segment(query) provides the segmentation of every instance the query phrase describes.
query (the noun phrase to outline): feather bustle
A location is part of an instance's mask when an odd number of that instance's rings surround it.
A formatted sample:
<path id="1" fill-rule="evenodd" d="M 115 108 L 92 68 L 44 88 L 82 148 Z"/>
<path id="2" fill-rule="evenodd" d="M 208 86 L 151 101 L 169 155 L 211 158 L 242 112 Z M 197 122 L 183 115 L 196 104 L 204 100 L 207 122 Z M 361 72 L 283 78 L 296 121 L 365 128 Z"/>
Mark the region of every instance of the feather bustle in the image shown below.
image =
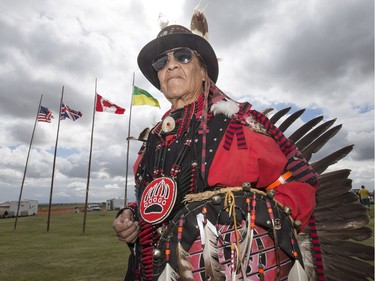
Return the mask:
<path id="1" fill-rule="evenodd" d="M 319 233 L 319 239 L 322 244 L 325 243 L 329 243 L 333 240 L 338 241 L 343 240 L 352 239 L 356 241 L 363 241 L 370 238 L 372 235 L 372 229 L 367 227 L 360 227 L 362 228 L 354 229 L 350 229 L 350 232 L 346 229 L 335 230 L 329 231 L 320 230 Z"/>
<path id="2" fill-rule="evenodd" d="M 349 169 L 339 169 L 341 170 L 337 170 L 329 172 L 324 173 L 319 176 L 319 179 L 322 185 L 323 182 L 329 182 L 333 183 L 340 179 L 345 178 L 346 180 L 350 174 L 351 170 Z"/>
<path id="3" fill-rule="evenodd" d="M 317 221 L 317 225 L 318 225 L 321 231 L 328 231 L 328 232 L 344 230 L 347 231 L 352 230 L 359 229 L 368 224 L 369 220 L 368 216 L 363 216 L 359 217 L 356 217 L 355 220 L 352 220 L 345 218 L 338 219 L 335 221 L 326 220 L 322 222 Z"/>
<path id="4" fill-rule="evenodd" d="M 374 278 L 374 270 L 373 265 L 369 264 L 369 263 L 358 260 L 349 256 L 340 256 L 328 255 L 326 254 L 323 259 L 326 270 L 327 279 L 344 281 L 348 280 L 352 281 L 353 277 L 357 280 L 368 280 L 367 277 L 371 277 Z M 338 276 L 340 276 L 341 279 L 338 279 Z M 344 273 L 343 276 L 339 274 Z"/>
<path id="5" fill-rule="evenodd" d="M 267 116 L 267 115 L 275 109 L 272 108 L 267 108 L 263 110 L 262 113 L 262 114 Z"/>
<path id="6" fill-rule="evenodd" d="M 323 116 L 319 116 L 310 120 L 303 125 L 299 128 L 293 133 L 289 136 L 289 139 L 295 143 L 299 140 L 309 131 L 316 125 L 321 121 L 323 120 Z"/>
<path id="7" fill-rule="evenodd" d="M 349 241 L 333 241 L 328 244 L 325 244 L 322 250 L 325 253 L 336 256 L 351 256 L 359 258 L 368 261 L 372 261 L 374 257 L 374 248 L 370 246 L 363 244 L 355 242 Z"/>
<path id="8" fill-rule="evenodd" d="M 277 112 L 269 119 L 272 124 L 276 124 L 277 121 L 281 118 L 287 113 L 290 111 L 291 107 L 287 107 L 289 108 L 285 108 Z"/>
<path id="9" fill-rule="evenodd" d="M 322 201 L 327 200 L 325 201 L 330 200 L 326 198 L 331 198 L 333 199 L 346 194 L 351 190 L 352 186 L 352 180 L 350 179 L 344 178 L 338 179 L 333 183 L 324 181 L 319 176 L 320 185 L 316 193 L 316 195 L 317 201 L 322 200 Z"/>
<path id="10" fill-rule="evenodd" d="M 321 174 L 330 166 L 336 163 L 343 158 L 349 154 L 352 150 L 354 146 L 355 145 L 349 145 L 345 147 L 344 147 L 323 158 L 322 159 L 311 164 L 312 168 L 319 174 Z"/>
<path id="11" fill-rule="evenodd" d="M 314 211 L 315 224 L 311 229 L 307 228 L 297 236 L 306 272 L 311 280 L 317 280 L 323 276 L 326 281 L 337 280 L 343 281 L 350 280 L 368 280 L 374 277 L 373 266 L 366 261 L 373 260 L 374 246 L 360 245 L 348 240 L 362 241 L 372 237 L 372 229 L 368 227 L 369 218 L 367 209 L 361 206 L 355 194 L 351 193 L 352 180 L 348 178 L 350 174 L 350 169 L 336 170 L 329 172 L 325 172 L 328 168 L 348 155 L 353 150 L 353 145 L 349 145 L 332 152 L 310 164 L 315 171 L 320 174 L 318 178 L 320 185 L 316 193 L 316 207 Z M 331 128 L 336 119 L 328 121 L 316 127 L 323 119 L 321 115 L 304 124 L 289 137 L 296 145 L 308 162 L 341 130 L 342 124 Z M 274 114 L 274 118 L 270 118 L 271 123 L 275 124 L 280 119 L 291 109 L 286 108 Z M 317 257 L 323 257 L 324 272 L 317 272 L 314 267 L 318 265 L 313 261 Z M 312 244 L 313 228 L 316 228 L 320 244 Z"/>
<path id="12" fill-rule="evenodd" d="M 316 221 L 320 223 L 323 222 L 341 222 L 347 219 L 354 219 L 359 221 L 363 221 L 367 224 L 370 218 L 367 213 L 367 208 L 364 206 L 359 204 L 357 200 L 353 204 L 343 205 L 338 205 L 333 208 L 316 209 L 315 216 Z M 332 217 L 328 216 L 332 214 Z"/>
<path id="13" fill-rule="evenodd" d="M 326 191 L 331 192 L 329 196 L 323 196 L 325 195 L 319 192 L 316 193 L 316 201 L 320 203 L 316 206 L 315 210 L 324 209 L 326 209 L 338 206 L 340 204 L 339 200 L 344 200 L 343 204 L 344 203 L 349 203 L 353 202 L 353 204 L 355 204 L 359 203 L 359 199 L 357 195 L 345 189 L 349 188 L 351 189 L 352 184 L 352 180 L 345 180 L 347 181 L 342 181 L 337 183 L 341 184 L 342 190 L 338 189 L 334 189 L 329 187 Z"/>
<path id="14" fill-rule="evenodd" d="M 283 122 L 277 127 L 283 132 L 284 132 L 290 127 L 292 123 L 298 119 L 305 111 L 305 109 L 302 109 L 297 111 L 292 114 Z"/>
<path id="15" fill-rule="evenodd" d="M 324 181 L 321 177 L 317 177 L 320 183 L 320 185 L 316 193 L 317 199 L 318 200 L 327 200 L 327 198 L 335 198 L 339 196 L 347 194 L 351 189 L 352 187 L 352 180 L 347 178 L 342 178 L 334 180 L 334 182 L 330 182 Z"/>
<path id="16" fill-rule="evenodd" d="M 302 151 L 303 150 L 317 138 L 332 126 L 336 119 L 334 119 L 325 122 L 315 128 L 296 143 L 297 147 Z"/>
<path id="17" fill-rule="evenodd" d="M 342 126 L 343 125 L 338 125 L 330 129 L 315 140 L 310 143 L 306 148 L 301 151 L 307 161 L 310 161 L 311 157 L 312 157 L 313 153 L 317 153 L 325 144 L 339 132 Z"/>

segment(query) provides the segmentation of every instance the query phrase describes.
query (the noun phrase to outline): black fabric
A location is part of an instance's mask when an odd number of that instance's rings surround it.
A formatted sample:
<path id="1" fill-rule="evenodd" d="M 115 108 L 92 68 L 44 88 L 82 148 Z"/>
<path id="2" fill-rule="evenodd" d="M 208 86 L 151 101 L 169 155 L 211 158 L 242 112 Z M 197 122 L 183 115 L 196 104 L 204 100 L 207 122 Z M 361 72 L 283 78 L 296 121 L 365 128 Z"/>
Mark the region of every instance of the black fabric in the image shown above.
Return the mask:
<path id="1" fill-rule="evenodd" d="M 137 261 L 135 256 L 132 251 L 128 259 L 128 269 L 126 274 L 125 277 L 124 281 L 132 281 L 136 280 L 136 275 Z"/>
<path id="2" fill-rule="evenodd" d="M 210 169 L 212 163 L 216 152 L 221 141 L 230 123 L 231 119 L 223 114 L 216 114 L 215 117 L 208 120 L 208 132 L 206 136 L 206 172 L 206 177 L 204 180 L 204 187 L 200 191 L 198 188 L 197 192 L 201 192 L 205 189 L 209 188 L 208 182 L 207 182 Z M 201 137 L 196 148 L 199 153 L 199 160 L 201 160 L 202 143 Z M 201 161 L 198 162 L 201 163 Z"/>
<path id="3" fill-rule="evenodd" d="M 137 178 L 141 177 L 141 182 L 137 183 L 137 201 L 140 202 L 142 194 L 147 185 L 154 179 L 153 174 L 155 163 L 159 163 L 158 158 L 158 152 L 156 152 L 158 146 L 162 139 L 157 135 L 151 134 L 149 138 L 146 149 L 136 176 Z M 174 210 L 178 209 L 182 206 L 180 204 L 186 193 L 190 192 L 190 184 L 192 168 L 191 167 L 192 163 L 197 161 L 196 149 L 194 148 L 195 142 L 193 141 L 191 146 L 187 150 L 180 165 L 181 167 L 181 172 L 175 180 L 177 184 L 178 190 L 175 207 Z M 162 168 L 165 176 L 170 176 L 170 172 L 179 152 L 183 149 L 185 141 L 189 138 L 194 139 L 196 131 L 198 127 L 198 122 L 193 115 L 192 125 L 189 132 L 184 133 L 181 137 L 177 138 L 171 145 L 166 148 L 159 148 L 162 149 L 168 150 L 165 154 L 165 159 L 162 160 L 164 164 Z M 160 153 L 164 154 L 164 152 Z"/>
<path id="4" fill-rule="evenodd" d="M 178 191 L 176 200 L 176 204 L 171 214 L 168 219 L 171 219 L 183 206 L 182 201 L 184 197 L 190 190 L 190 182 L 192 174 L 191 166 L 193 162 L 197 162 L 197 170 L 195 175 L 197 179 L 196 187 L 196 192 L 200 192 L 204 190 L 208 187 L 207 178 L 204 181 L 200 175 L 202 142 L 202 135 L 198 134 L 199 121 L 193 116 L 191 123 L 192 132 L 188 135 L 185 134 L 180 137 L 172 144 L 167 148 L 169 149 L 164 164 L 164 171 L 166 176 L 169 176 L 169 172 L 175 160 L 176 156 L 182 148 L 187 137 L 191 136 L 193 142 L 191 147 L 186 152 L 181 165 L 181 171 L 176 180 Z M 154 170 L 157 154 L 155 153 L 157 145 L 160 141 L 160 137 L 153 134 L 149 136 L 147 144 L 146 150 L 140 165 L 137 171 L 136 178 L 142 178 L 142 182 L 137 184 L 137 192 L 136 196 L 139 203 L 144 189 L 153 179 L 153 168 Z M 207 143 L 206 170 L 209 171 L 211 165 L 216 151 L 231 119 L 222 114 L 218 114 L 213 118 L 209 120 L 208 125 L 209 131 L 207 135 Z M 196 138 L 198 141 L 194 142 Z"/>

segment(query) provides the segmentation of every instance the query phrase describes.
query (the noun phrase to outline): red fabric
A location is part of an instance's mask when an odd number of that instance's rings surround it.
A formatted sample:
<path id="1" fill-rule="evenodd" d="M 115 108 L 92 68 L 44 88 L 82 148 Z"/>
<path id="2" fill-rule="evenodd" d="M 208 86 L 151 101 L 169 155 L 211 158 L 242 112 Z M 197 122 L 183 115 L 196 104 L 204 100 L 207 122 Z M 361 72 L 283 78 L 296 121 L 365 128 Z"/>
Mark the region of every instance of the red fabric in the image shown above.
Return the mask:
<path id="1" fill-rule="evenodd" d="M 271 138 L 259 133 L 254 132 L 247 128 L 244 128 L 244 134 L 248 148 L 245 150 L 237 148 L 237 138 L 235 137 L 229 151 L 223 148 L 224 138 L 222 139 L 210 169 L 208 177 L 208 182 L 210 186 L 241 186 L 243 182 L 256 182 L 258 187 L 265 187 L 277 179 L 281 174 L 287 162 L 286 158 L 279 148 L 275 141 Z"/>
<path id="2" fill-rule="evenodd" d="M 289 206 L 292 210 L 292 218 L 295 220 L 299 220 L 302 224 L 299 231 L 301 231 L 306 227 L 315 207 L 315 194 L 316 190 L 308 184 L 299 182 L 292 182 L 276 187 L 275 190 L 276 192 L 275 199 L 284 206 Z"/>
<path id="3" fill-rule="evenodd" d="M 139 153 L 135 162 L 134 161 L 133 170 L 135 176 L 137 172 L 137 170 L 141 161 L 143 157 L 143 156 L 144 155 Z"/>
<path id="4" fill-rule="evenodd" d="M 208 175 L 208 182 L 210 186 L 241 186 L 243 182 L 248 182 L 257 183 L 257 188 L 264 188 L 276 180 L 282 174 L 287 162 L 287 159 L 273 139 L 269 137 L 244 127 L 244 134 L 248 148 L 247 150 L 238 149 L 236 136 L 233 140 L 230 150 L 223 149 L 224 137 L 215 156 Z M 292 208 L 292 218 L 295 220 L 300 220 L 302 224 L 300 230 L 305 228 L 311 215 L 315 205 L 315 189 L 308 184 L 299 182 L 291 182 L 275 188 L 276 194 L 275 199 L 283 205 Z"/>

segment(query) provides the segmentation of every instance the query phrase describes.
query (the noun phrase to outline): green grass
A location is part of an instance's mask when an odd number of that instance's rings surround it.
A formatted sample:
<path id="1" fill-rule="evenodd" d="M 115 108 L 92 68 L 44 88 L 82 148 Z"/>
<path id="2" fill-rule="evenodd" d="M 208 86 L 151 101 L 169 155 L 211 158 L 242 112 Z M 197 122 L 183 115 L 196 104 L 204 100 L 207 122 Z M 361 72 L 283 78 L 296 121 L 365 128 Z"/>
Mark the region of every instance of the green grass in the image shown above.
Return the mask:
<path id="1" fill-rule="evenodd" d="M 117 213 L 109 211 L 87 213 L 85 233 L 83 235 L 83 213 L 51 214 L 50 227 L 47 233 L 47 215 L 41 215 L 18 218 L 16 231 L 14 228 L 14 219 L 0 219 L 0 281 L 16 281 L 73 280 L 77 281 L 90 280 L 109 280 L 114 281 L 123 280 L 127 265 L 128 249 L 126 244 L 117 240 L 112 227 L 112 221 Z"/>
<path id="2" fill-rule="evenodd" d="M 113 211 L 87 212 L 85 234 L 83 234 L 83 213 L 52 214 L 49 232 L 47 232 L 47 215 L 41 215 L 18 218 L 17 228 L 13 231 L 14 219 L 0 219 L 0 281 L 45 281 L 52 280 L 57 281 L 62 280 L 67 281 L 71 280 L 78 281 L 94 280 L 103 281 L 122 281 L 127 267 L 127 260 L 129 252 L 126 244 L 117 240 L 112 229 L 112 221 L 117 213 Z M 374 206 L 372 205 L 370 214 L 371 218 L 369 227 L 374 228 Z M 373 246 L 374 241 L 373 237 L 362 243 Z"/>
<path id="3" fill-rule="evenodd" d="M 374 231 L 374 204 L 371 204 L 370 210 L 369 213 L 370 217 L 370 221 L 368 225 L 366 225 Z M 371 238 L 364 241 L 362 243 L 367 245 L 374 246 L 374 232 Z M 374 261 L 371 262 L 374 263 Z"/>

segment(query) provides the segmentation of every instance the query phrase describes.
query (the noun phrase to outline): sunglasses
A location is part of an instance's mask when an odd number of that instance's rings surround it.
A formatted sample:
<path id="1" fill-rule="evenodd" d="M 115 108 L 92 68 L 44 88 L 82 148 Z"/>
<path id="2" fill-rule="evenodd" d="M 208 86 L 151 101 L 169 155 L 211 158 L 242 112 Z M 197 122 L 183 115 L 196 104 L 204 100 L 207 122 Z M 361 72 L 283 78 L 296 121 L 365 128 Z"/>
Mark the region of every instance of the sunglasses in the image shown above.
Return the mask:
<path id="1" fill-rule="evenodd" d="M 167 63 L 168 61 L 168 53 L 172 52 L 173 56 L 176 61 L 180 63 L 187 64 L 192 61 L 193 53 L 195 53 L 196 54 L 198 58 L 202 61 L 201 57 L 194 51 L 188 48 L 183 47 L 185 48 L 180 48 L 170 51 L 168 51 L 157 56 L 153 61 L 152 66 L 154 70 L 159 71 L 163 69 Z"/>

